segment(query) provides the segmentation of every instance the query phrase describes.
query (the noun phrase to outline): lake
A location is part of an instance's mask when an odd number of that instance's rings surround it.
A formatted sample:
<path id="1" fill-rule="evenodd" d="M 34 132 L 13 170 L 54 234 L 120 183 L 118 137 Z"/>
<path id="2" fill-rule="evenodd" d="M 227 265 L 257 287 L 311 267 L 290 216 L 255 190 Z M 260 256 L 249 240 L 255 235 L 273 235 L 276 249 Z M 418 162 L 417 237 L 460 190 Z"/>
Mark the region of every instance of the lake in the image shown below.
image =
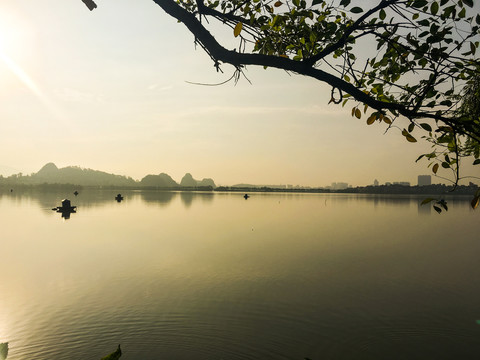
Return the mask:
<path id="1" fill-rule="evenodd" d="M 119 203 L 113 200 L 117 192 L 83 189 L 78 196 L 57 192 L 0 192 L 0 343 L 9 342 L 8 360 L 98 360 L 122 345 L 122 360 L 198 359 L 390 359 L 480 359 L 480 210 L 470 210 L 468 198 L 449 199 L 449 211 L 439 215 L 428 206 L 418 206 L 423 197 L 328 194 L 253 193 L 247 201 L 241 193 L 210 193 L 141 191 L 121 192 L 125 199 Z M 68 220 L 53 210 L 66 196 L 78 207 Z"/>

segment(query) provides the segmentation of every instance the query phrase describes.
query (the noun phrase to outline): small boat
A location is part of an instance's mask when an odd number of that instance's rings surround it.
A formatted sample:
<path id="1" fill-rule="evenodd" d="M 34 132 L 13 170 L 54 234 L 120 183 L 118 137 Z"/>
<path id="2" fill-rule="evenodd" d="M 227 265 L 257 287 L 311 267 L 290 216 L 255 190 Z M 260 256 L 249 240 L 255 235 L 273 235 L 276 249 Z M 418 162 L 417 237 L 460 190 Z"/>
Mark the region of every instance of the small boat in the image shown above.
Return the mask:
<path id="1" fill-rule="evenodd" d="M 75 190 L 73 194 L 76 196 L 80 193 L 79 192 Z"/>
<path id="2" fill-rule="evenodd" d="M 124 199 L 122 195 L 121 194 L 117 194 L 117 196 L 115 198 L 116 201 L 119 202 L 120 202 Z"/>
<path id="3" fill-rule="evenodd" d="M 247 194 L 246 193 L 243 197 L 246 199 L 248 199 L 250 196 Z"/>
<path id="4" fill-rule="evenodd" d="M 76 211 L 76 206 L 72 206 L 71 203 L 72 202 L 68 199 L 64 199 L 63 201 L 62 199 L 62 205 L 58 207 L 52 208 L 52 210 L 63 213 L 75 213 Z"/>

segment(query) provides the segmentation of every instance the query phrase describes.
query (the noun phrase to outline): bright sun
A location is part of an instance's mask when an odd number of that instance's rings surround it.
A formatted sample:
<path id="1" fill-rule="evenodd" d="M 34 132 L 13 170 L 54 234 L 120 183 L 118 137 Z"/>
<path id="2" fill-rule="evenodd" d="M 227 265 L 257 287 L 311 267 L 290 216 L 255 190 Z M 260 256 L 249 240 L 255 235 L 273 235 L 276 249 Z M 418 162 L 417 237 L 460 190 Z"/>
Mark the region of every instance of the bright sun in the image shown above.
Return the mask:
<path id="1" fill-rule="evenodd" d="M 6 12 L 0 11 L 0 52 L 12 57 L 21 57 L 25 55 L 25 50 L 28 45 L 30 38 L 27 24 L 19 17 L 7 11 Z"/>
<path id="2" fill-rule="evenodd" d="M 10 85 L 18 86 L 19 83 L 30 90 L 56 118 L 60 118 L 58 111 L 41 89 L 29 72 L 29 66 L 32 65 L 32 56 L 34 44 L 34 33 L 30 25 L 21 17 L 5 9 L 0 4 L 0 78 L 2 78 L 2 72 L 15 75 L 5 82 L 7 76 L 3 77 L 4 82 L 0 82 L 0 87 L 6 89 L 10 89 Z"/>
<path id="3" fill-rule="evenodd" d="M 31 90 L 38 95 L 38 88 L 32 80 L 19 64 L 25 64 L 29 62 L 28 55 L 32 45 L 32 32 L 25 20 L 14 13 L 8 11 L 8 8 L 3 10 L 0 5 L 0 68 L 15 75 L 18 80 L 19 80 Z"/>

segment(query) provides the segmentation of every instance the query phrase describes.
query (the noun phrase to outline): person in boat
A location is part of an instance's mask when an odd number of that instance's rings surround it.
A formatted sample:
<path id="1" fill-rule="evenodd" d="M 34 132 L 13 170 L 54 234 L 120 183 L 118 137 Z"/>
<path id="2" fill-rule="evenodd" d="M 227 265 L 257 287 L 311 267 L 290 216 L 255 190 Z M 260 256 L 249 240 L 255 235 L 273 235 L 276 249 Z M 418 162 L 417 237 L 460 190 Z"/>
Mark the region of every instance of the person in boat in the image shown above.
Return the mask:
<path id="1" fill-rule="evenodd" d="M 72 206 L 71 203 L 72 202 L 68 199 L 64 199 L 63 201 L 62 199 L 62 205 L 58 207 L 51 209 L 59 212 L 75 212 L 76 206 Z"/>

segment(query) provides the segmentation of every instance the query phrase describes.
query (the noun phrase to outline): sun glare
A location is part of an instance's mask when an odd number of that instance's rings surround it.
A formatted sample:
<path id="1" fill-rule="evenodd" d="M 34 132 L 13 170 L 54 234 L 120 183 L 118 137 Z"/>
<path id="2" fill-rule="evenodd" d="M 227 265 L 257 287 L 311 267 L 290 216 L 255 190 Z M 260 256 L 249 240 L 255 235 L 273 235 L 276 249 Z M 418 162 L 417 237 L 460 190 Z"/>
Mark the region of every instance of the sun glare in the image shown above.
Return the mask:
<path id="1" fill-rule="evenodd" d="M 4 9 L 0 8 L 0 66 L 2 66 L 8 71 L 12 73 L 26 86 L 38 96 L 39 92 L 38 88 L 33 81 L 21 67 L 19 64 L 28 61 L 27 55 L 32 44 L 29 27 L 23 20 L 14 13 L 8 11 L 8 8 Z"/>
<path id="2" fill-rule="evenodd" d="M 3 62 L 11 73 L 13 73 L 17 79 L 33 93 L 50 112 L 56 118 L 54 119 L 60 120 L 64 118 L 59 109 L 55 106 L 34 81 L 27 73 L 27 72 L 3 52 L 0 50 L 0 63 Z"/>
<path id="3" fill-rule="evenodd" d="M 32 64 L 31 60 L 34 49 L 34 33 L 28 23 L 19 16 L 11 12 L 5 11 L 0 7 L 0 69 L 2 68 L 6 71 L 14 75 L 17 80 L 24 86 L 30 90 L 50 112 L 56 120 L 61 120 L 64 116 L 43 91 L 41 85 L 34 80 L 35 78 L 28 70 L 28 66 Z M 2 85 L 9 87 L 6 83 Z"/>
<path id="4" fill-rule="evenodd" d="M 0 52 L 16 58 L 20 58 L 25 56 L 31 44 L 32 32 L 29 25 L 24 20 L 14 13 L 7 11 L 9 10 L 0 9 Z"/>
<path id="5" fill-rule="evenodd" d="M 41 93 L 39 89 L 32 79 L 28 75 L 23 69 L 19 66 L 0 49 L 0 58 L 14 75 L 25 85 L 36 95 L 40 97 Z"/>

